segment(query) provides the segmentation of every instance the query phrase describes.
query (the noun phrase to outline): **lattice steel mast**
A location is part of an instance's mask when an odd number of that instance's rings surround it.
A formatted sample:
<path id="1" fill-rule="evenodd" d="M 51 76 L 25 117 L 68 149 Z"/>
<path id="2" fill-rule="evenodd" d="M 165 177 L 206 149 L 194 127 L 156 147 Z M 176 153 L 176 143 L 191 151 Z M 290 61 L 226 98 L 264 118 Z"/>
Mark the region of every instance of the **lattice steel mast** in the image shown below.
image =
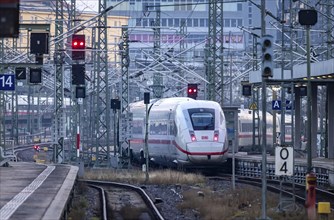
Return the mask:
<path id="1" fill-rule="evenodd" d="M 96 135 L 97 133 L 96 142 L 96 152 L 100 151 L 104 151 L 107 155 L 107 162 L 109 167 L 110 165 L 110 109 L 110 91 L 108 87 L 108 59 L 107 36 L 107 13 L 103 13 L 100 17 L 99 15 L 97 31 L 98 29 L 98 40 L 97 47 L 98 45 L 97 66 L 97 100 L 98 116 Z M 106 0 L 99 0 L 99 13 L 103 12 L 106 8 Z M 98 156 L 97 158 L 98 162 Z"/>
<path id="2" fill-rule="evenodd" d="M 54 156 L 54 162 L 62 163 L 64 156 L 64 141 L 65 131 L 64 127 L 65 123 L 65 115 L 64 108 L 65 110 L 64 101 L 64 71 L 63 67 L 64 61 L 64 41 L 61 36 L 58 40 L 58 36 L 62 35 L 64 30 L 64 14 L 63 12 L 64 4 L 63 0 L 56 0 L 56 10 L 55 33 L 55 40 L 56 38 L 55 47 L 55 53 L 54 57 L 55 69 L 55 84 L 54 82 L 55 88 L 55 111 L 53 127 Z"/>
<path id="3" fill-rule="evenodd" d="M 18 102 L 17 79 L 15 82 L 16 86 L 15 84 L 16 90 L 12 92 L 11 108 L 12 124 L 12 128 L 17 128 L 16 129 L 14 133 L 14 129 L 11 129 L 11 137 L 13 138 L 15 146 L 16 145 L 18 145 L 18 139 L 19 131 L 18 133 L 19 128 L 18 123 L 18 116 L 19 112 L 18 107 Z M 17 51 L 17 38 L 14 38 L 12 39 L 13 43 L 13 50 Z"/>
<path id="4" fill-rule="evenodd" d="M 160 16 L 161 13 L 159 5 L 155 7 L 156 17 L 153 30 L 154 38 L 153 36 L 154 41 L 154 45 L 153 52 L 155 58 L 155 62 L 157 62 L 156 66 L 159 68 L 155 68 L 156 73 L 155 71 L 153 78 L 153 86 L 152 84 L 154 98 L 162 98 L 163 94 L 163 77 L 161 73 L 159 73 L 160 60 L 161 50 L 161 39 Z"/>
<path id="5" fill-rule="evenodd" d="M 130 162 L 130 155 L 129 130 L 130 132 L 129 123 L 129 65 L 130 61 L 129 52 L 129 42 L 128 27 L 123 25 L 122 30 L 122 35 L 121 68 L 122 75 L 121 84 L 121 120 L 120 131 L 121 131 L 119 147 L 120 165 L 122 167 L 127 167 Z M 127 149 L 127 151 L 123 151 L 123 148 Z"/>
<path id="6" fill-rule="evenodd" d="M 72 124 L 71 135 L 70 134 L 71 139 L 70 158 L 74 158 L 76 154 L 76 148 L 74 147 L 76 142 L 77 126 L 79 122 L 79 120 L 77 116 L 79 111 L 79 106 L 74 97 L 75 97 L 75 86 L 74 84 L 73 86 L 71 82 L 71 89 L 72 94 L 71 103 L 71 120 Z M 71 0 L 70 5 L 68 12 L 68 30 L 70 30 L 75 26 L 76 12 L 76 0 Z M 71 45 L 72 34 L 67 37 L 67 45 Z M 70 76 L 72 73 L 72 68 L 69 68 L 70 72 Z M 73 64 L 73 59 L 72 62 Z"/>
<path id="7" fill-rule="evenodd" d="M 209 23 L 207 51 L 207 54 L 205 62 L 207 67 L 206 72 L 207 80 L 210 82 L 207 86 L 207 99 L 220 102 L 222 105 L 223 101 L 223 57 L 222 55 L 223 49 L 223 45 L 222 41 L 223 37 L 223 2 L 215 0 L 209 0 Z M 220 90 L 222 90 L 219 94 L 218 91 Z M 216 76 L 220 76 L 220 80 L 218 77 Z"/>
<path id="8" fill-rule="evenodd" d="M 334 58 L 334 20 L 333 22 L 334 16 L 334 4 L 332 0 L 327 0 L 326 3 L 326 13 L 328 17 L 327 18 L 327 60 Z"/>

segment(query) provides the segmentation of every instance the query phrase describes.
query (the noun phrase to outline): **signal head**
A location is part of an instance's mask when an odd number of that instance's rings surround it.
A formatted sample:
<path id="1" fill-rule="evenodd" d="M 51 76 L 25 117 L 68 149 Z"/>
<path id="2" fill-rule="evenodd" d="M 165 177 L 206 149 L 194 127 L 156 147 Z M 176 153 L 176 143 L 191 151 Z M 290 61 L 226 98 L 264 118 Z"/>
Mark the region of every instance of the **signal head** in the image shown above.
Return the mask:
<path id="1" fill-rule="evenodd" d="M 274 67 L 273 58 L 274 54 L 273 47 L 273 36 L 269 35 L 265 35 L 262 39 L 262 76 L 266 78 L 271 77 L 273 77 L 273 71 Z"/>
<path id="2" fill-rule="evenodd" d="M 198 90 L 197 87 L 199 86 L 196 84 L 188 84 L 187 95 L 188 97 L 196 99 L 197 98 L 197 94 Z"/>
<path id="3" fill-rule="evenodd" d="M 272 74 L 272 69 L 269 67 L 265 67 L 263 71 L 263 75 L 267 77 L 272 77 L 273 73 Z"/>
<path id="4" fill-rule="evenodd" d="M 35 151 L 39 151 L 40 149 L 41 148 L 37 145 L 34 145 L 34 149 Z"/>
<path id="5" fill-rule="evenodd" d="M 264 55 L 264 59 L 268 61 L 272 61 L 272 57 L 271 54 L 267 53 L 265 54 Z"/>
<path id="6" fill-rule="evenodd" d="M 272 43 L 271 40 L 267 39 L 265 39 L 263 43 L 264 47 L 271 47 Z"/>
<path id="7" fill-rule="evenodd" d="M 85 60 L 85 35 L 72 35 L 72 60 Z"/>
<path id="8" fill-rule="evenodd" d="M 85 35 L 73 35 L 72 38 L 72 49 L 85 49 Z"/>

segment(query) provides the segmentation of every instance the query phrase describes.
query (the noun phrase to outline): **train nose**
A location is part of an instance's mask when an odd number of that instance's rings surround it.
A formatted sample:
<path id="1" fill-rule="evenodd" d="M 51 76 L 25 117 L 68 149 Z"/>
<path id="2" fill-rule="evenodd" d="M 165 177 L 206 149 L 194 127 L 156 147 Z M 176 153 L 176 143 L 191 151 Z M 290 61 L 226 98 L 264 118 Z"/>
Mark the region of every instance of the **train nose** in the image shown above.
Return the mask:
<path id="1" fill-rule="evenodd" d="M 189 143 L 187 144 L 188 158 L 192 163 L 218 163 L 222 162 L 226 152 L 224 152 L 223 145 L 222 143 L 208 142 L 192 142 L 194 143 Z"/>
<path id="2" fill-rule="evenodd" d="M 219 142 L 193 142 L 187 144 L 187 150 L 192 154 L 210 155 L 224 151 L 223 150 L 223 148 L 224 144 Z"/>

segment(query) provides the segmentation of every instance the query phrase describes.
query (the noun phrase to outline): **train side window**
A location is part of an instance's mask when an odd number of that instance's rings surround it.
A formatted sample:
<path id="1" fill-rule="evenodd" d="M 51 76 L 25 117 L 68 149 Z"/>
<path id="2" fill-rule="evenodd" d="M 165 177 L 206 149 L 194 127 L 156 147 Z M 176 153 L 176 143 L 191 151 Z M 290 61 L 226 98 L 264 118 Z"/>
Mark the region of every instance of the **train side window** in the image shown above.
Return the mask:
<path id="1" fill-rule="evenodd" d="M 150 128 L 150 134 L 153 135 L 167 135 L 167 122 L 164 120 L 160 120 L 162 121 L 151 121 Z"/>
<path id="2" fill-rule="evenodd" d="M 167 125 L 166 121 L 163 121 L 159 123 L 159 134 L 162 135 L 167 135 Z"/>
<path id="3" fill-rule="evenodd" d="M 241 130 L 241 132 L 252 132 L 253 128 L 252 130 L 252 123 L 242 123 Z"/>
<path id="4" fill-rule="evenodd" d="M 150 121 L 150 126 L 149 124 L 150 128 L 150 132 L 149 130 L 150 135 L 157 135 L 158 134 L 157 131 L 157 127 L 156 122 L 152 121 Z"/>
<path id="5" fill-rule="evenodd" d="M 143 121 L 138 120 L 134 120 L 133 122 L 133 126 L 132 130 L 133 134 L 143 134 L 143 131 L 144 125 Z"/>
<path id="6" fill-rule="evenodd" d="M 177 128 L 175 122 L 174 121 L 170 121 L 170 126 L 169 135 L 171 135 L 176 136 L 177 132 Z"/>

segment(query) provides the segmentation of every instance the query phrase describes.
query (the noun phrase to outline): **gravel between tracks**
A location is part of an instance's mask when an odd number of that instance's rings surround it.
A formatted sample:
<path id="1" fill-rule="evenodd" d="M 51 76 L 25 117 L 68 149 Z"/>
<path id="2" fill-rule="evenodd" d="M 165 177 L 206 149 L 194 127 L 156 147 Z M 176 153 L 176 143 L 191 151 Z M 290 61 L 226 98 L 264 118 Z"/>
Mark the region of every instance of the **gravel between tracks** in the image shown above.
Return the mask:
<path id="1" fill-rule="evenodd" d="M 225 219 L 218 216 L 200 217 L 200 214 L 196 208 L 189 208 L 181 210 L 179 207 L 184 200 L 182 196 L 183 194 L 191 189 L 195 189 L 199 197 L 199 192 L 203 190 L 203 187 L 191 185 L 138 185 L 143 188 L 153 201 L 158 198 L 163 202 L 157 204 L 159 211 L 166 220 L 184 220 Z M 79 217 L 81 218 L 72 218 L 72 220 L 91 219 L 98 213 L 97 203 L 98 205 L 98 195 L 93 189 L 89 188 L 89 190 L 80 190 L 83 194 L 75 196 L 73 203 L 81 197 L 85 197 L 87 206 L 79 208 L 80 212 L 84 210 L 86 211 L 85 218 Z M 216 198 L 230 197 L 234 200 L 238 200 L 233 193 L 232 187 L 230 182 L 213 180 L 209 180 L 205 183 L 205 187 L 208 187 L 215 192 Z M 255 187 L 250 189 L 255 191 L 256 197 L 252 204 L 249 203 L 245 204 L 242 202 L 238 206 L 240 212 L 248 212 L 247 210 L 261 209 L 254 203 L 260 204 L 261 200 L 261 188 Z M 272 219 L 282 220 L 303 220 L 307 216 L 303 216 L 304 211 L 302 205 L 297 213 L 287 213 L 275 214 Z M 243 220 L 250 219 L 256 219 L 256 218 L 242 216 L 231 216 L 227 219 Z M 214 209 L 214 202 L 210 207 Z M 273 194 L 268 194 L 268 197 L 272 197 Z M 278 200 L 273 202 L 278 205 Z M 219 209 L 223 208 L 218 205 Z M 249 191 L 245 191 L 245 193 L 249 193 Z M 272 211 L 270 215 L 274 215 Z M 243 185 L 236 184 L 238 185 L 243 187 Z M 194 200 L 190 203 L 193 204 Z M 81 188 L 87 188 L 86 186 Z M 302 214 L 298 214 L 300 211 Z M 272 208 L 267 207 L 271 210 Z"/>
<path id="2" fill-rule="evenodd" d="M 158 204 L 157 206 L 160 212 L 165 219 L 191 220 L 195 219 L 199 219 L 196 212 L 189 210 L 185 212 L 181 212 L 181 210 L 177 207 L 182 201 L 182 192 L 191 187 L 189 186 L 181 186 L 181 187 L 173 185 L 167 186 L 151 185 L 147 185 L 145 190 L 150 196 L 153 200 L 153 202 L 155 198 L 161 198 L 163 202 Z"/>
<path id="3" fill-rule="evenodd" d="M 170 185 L 166 186 L 158 185 L 140 185 L 145 191 L 152 199 L 160 198 L 163 201 L 157 205 L 158 208 L 163 217 L 167 220 L 193 220 L 200 219 L 199 214 L 196 210 L 190 210 L 182 211 L 177 207 L 182 201 L 182 193 L 187 190 L 188 190 L 197 186 L 177 185 Z M 77 186 L 72 204 L 77 204 L 76 207 L 82 210 L 85 210 L 85 219 L 92 219 L 92 217 L 96 216 L 97 212 L 98 196 L 97 191 L 91 188 L 87 187 L 83 187 L 85 190 L 79 189 L 83 186 Z M 227 189 L 230 188 L 230 184 L 225 183 L 216 181 L 210 181 L 206 184 L 214 188 L 223 188 Z M 85 207 L 81 207 L 80 202 L 84 196 L 86 203 Z M 81 219 L 74 217 L 78 214 L 75 211 L 69 214 L 74 219 Z M 72 205 L 73 209 L 76 208 Z"/>

